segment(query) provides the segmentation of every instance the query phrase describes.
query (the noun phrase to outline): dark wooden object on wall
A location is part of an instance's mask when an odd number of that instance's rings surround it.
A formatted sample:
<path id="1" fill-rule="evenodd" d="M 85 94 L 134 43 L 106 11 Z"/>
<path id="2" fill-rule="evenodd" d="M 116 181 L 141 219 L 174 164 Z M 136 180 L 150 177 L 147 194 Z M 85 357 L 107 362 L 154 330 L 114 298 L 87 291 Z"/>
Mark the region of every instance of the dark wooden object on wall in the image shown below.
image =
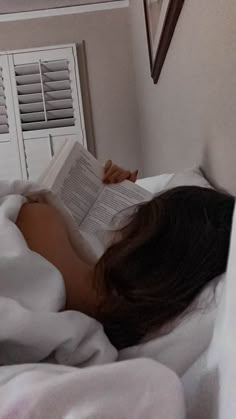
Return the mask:
<path id="1" fill-rule="evenodd" d="M 155 84 L 157 83 L 168 51 L 175 29 L 176 25 L 184 3 L 184 0 L 169 0 L 168 8 L 166 14 L 161 34 L 159 43 L 157 49 L 154 54 L 152 53 L 150 32 L 148 15 L 147 4 L 146 0 L 144 0 L 144 6 L 146 23 L 148 44 L 149 48 L 149 52 L 151 71 L 151 75 Z"/>

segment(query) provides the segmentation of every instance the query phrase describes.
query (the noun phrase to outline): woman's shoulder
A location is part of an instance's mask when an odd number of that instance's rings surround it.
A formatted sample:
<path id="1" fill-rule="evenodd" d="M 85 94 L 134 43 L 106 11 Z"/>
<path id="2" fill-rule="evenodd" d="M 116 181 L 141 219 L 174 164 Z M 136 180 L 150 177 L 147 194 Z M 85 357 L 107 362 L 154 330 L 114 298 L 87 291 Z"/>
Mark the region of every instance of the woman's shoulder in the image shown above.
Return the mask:
<path id="1" fill-rule="evenodd" d="M 17 226 L 23 235 L 29 248 L 45 257 L 48 260 L 57 266 L 56 262 L 60 259 L 63 253 L 68 246 L 67 228 L 64 220 L 58 210 L 48 204 L 40 203 L 25 203 L 22 207 L 19 213 L 16 223 Z"/>
<path id="2" fill-rule="evenodd" d="M 38 230 L 39 232 L 48 228 L 51 230 L 55 225 L 61 230 L 65 230 L 65 224 L 63 219 L 60 213 L 52 206 L 48 204 L 44 203 L 30 203 L 30 202 L 23 205 L 19 213 L 16 223 L 19 229 L 24 231 L 25 229 L 32 228 Z"/>

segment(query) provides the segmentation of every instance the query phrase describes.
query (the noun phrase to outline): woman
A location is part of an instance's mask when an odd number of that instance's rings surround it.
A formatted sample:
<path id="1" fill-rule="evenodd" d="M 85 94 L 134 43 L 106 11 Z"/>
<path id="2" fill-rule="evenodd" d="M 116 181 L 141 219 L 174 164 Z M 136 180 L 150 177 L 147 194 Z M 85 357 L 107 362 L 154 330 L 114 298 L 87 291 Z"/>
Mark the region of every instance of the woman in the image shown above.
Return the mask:
<path id="1" fill-rule="evenodd" d="M 64 221 L 55 209 L 45 204 L 25 204 L 18 215 L 17 225 L 25 238 L 30 249 L 40 254 L 53 264 L 61 273 L 65 283 L 67 302 L 65 308 L 79 311 L 96 318 L 103 323 L 105 331 L 113 344 L 119 349 L 136 344 L 148 334 L 160 330 L 186 310 L 207 284 L 225 271 L 229 246 L 234 200 L 232 196 L 210 189 L 193 186 L 183 186 L 161 193 L 149 202 L 137 206 L 128 224 L 117 233 L 117 238 L 100 259 L 95 266 L 90 266 L 81 259 L 70 243 Z M 122 169 L 108 161 L 105 167 L 104 182 L 115 183 L 125 179 L 136 180 L 137 172 L 132 173 Z"/>

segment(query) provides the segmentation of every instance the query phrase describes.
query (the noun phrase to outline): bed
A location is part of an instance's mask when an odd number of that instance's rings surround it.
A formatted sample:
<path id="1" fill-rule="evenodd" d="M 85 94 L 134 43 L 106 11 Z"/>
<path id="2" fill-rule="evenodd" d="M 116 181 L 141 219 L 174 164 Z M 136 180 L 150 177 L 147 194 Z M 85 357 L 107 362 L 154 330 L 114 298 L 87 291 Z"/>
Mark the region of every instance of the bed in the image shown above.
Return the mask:
<path id="1" fill-rule="evenodd" d="M 183 419 L 187 417 L 193 419 L 232 419 L 236 408 L 235 404 L 234 389 L 236 382 L 234 355 L 236 351 L 236 338 L 234 328 L 235 309 L 234 304 L 236 290 L 234 286 L 236 241 L 236 219 L 234 219 L 232 240 L 227 273 L 218 284 L 215 302 L 204 315 L 197 311 L 169 334 L 161 339 L 157 338 L 133 348 L 128 348 L 118 354 L 111 351 L 101 336 L 101 330 L 93 323 L 88 323 L 88 333 L 84 332 L 75 342 L 73 329 L 70 336 L 71 318 L 66 318 L 63 328 L 68 334 L 63 335 L 63 343 L 59 339 L 50 350 L 53 355 L 46 358 L 47 363 L 37 363 L 37 356 L 42 348 L 42 342 L 53 334 L 53 329 L 45 328 L 46 334 L 41 333 L 41 341 L 33 341 L 31 335 L 32 327 L 30 323 L 37 309 L 26 307 L 22 301 L 23 311 L 18 312 L 18 301 L 13 310 L 8 310 L 9 319 L 16 318 L 12 324 L 12 335 L 7 335 L 9 340 L 19 339 L 18 352 L 22 353 L 23 344 L 20 339 L 27 327 L 30 345 L 25 344 L 25 363 L 19 358 L 19 364 L 0 367 L 0 418 L 34 418 L 47 419 L 60 417 L 64 418 L 139 419 Z M 158 192 L 164 188 L 184 184 L 198 184 L 205 187 L 209 184 L 197 167 L 177 175 L 169 174 L 142 180 L 141 184 L 153 192 Z M 215 174 L 219 174 L 208 155 L 203 162 L 204 173 L 213 181 Z M 213 184 L 234 193 L 234 189 L 227 186 L 227 177 L 217 176 Z M 4 349 L 4 333 L 10 333 L 0 325 L 0 358 L 8 355 Z M 11 185 L 11 194 L 19 197 L 22 193 L 22 187 L 28 189 L 28 185 Z M 44 330 L 43 325 L 50 323 L 47 317 L 43 323 L 34 322 L 34 331 L 37 327 Z M 12 217 L 12 201 L 6 205 L 8 220 Z M 205 290 L 204 294 L 199 297 L 205 300 L 211 290 Z M 74 327 L 81 321 L 77 317 L 73 323 Z M 29 311 L 25 325 L 25 309 Z M 1 252 L 7 243 L 1 242 Z M 2 310 L 2 320 L 7 311 Z M 6 300 L 6 307 L 10 307 L 10 302 Z M 0 276 L 3 271 L 0 263 Z M 35 357 L 29 362 L 33 353 Z M 21 247 L 18 240 L 18 251 Z M 32 262 L 29 258 L 27 266 Z M 22 315 L 23 323 L 19 321 Z"/>

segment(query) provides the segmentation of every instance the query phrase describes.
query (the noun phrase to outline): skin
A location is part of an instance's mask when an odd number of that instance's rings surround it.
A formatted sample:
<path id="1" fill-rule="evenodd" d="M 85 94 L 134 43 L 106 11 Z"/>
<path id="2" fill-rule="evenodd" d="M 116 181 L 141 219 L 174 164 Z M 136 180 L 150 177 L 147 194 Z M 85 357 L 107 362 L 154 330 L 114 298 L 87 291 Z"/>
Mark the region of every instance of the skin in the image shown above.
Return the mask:
<path id="1" fill-rule="evenodd" d="M 26 203 L 22 207 L 19 213 L 16 223 L 24 237 L 29 248 L 42 256 L 54 265 L 61 273 L 64 281 L 66 293 L 66 305 L 65 309 L 72 310 L 77 310 L 96 318 L 96 311 L 105 297 L 105 290 L 95 288 L 93 281 L 93 268 L 82 260 L 71 245 L 64 220 L 58 211 L 49 205 L 38 203 Z M 127 179 L 133 182 L 136 182 L 138 171 L 132 173 L 114 164 L 109 160 L 105 163 L 103 183 L 117 183 Z"/>

